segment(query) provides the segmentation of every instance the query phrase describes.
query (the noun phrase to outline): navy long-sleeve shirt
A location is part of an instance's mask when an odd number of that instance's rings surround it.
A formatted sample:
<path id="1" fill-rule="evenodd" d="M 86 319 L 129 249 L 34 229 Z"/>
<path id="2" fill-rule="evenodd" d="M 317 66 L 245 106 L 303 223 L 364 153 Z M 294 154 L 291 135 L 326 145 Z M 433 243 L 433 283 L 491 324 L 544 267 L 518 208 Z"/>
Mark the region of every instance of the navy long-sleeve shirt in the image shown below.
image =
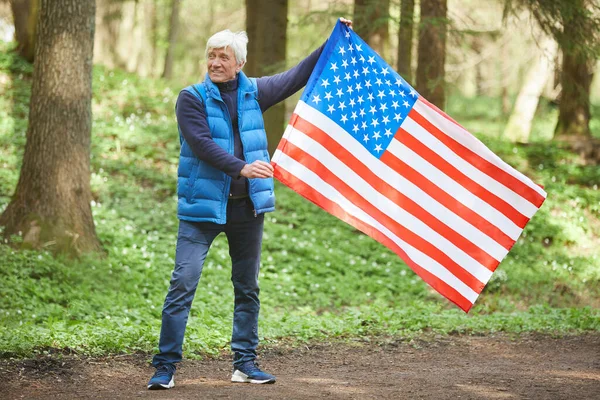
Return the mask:
<path id="1" fill-rule="evenodd" d="M 245 164 L 242 145 L 238 126 L 237 107 L 237 96 L 238 80 L 237 75 L 235 80 L 222 83 L 217 83 L 221 96 L 227 106 L 232 122 L 234 134 L 234 155 L 230 154 L 214 142 L 208 126 L 206 110 L 198 98 L 186 91 L 182 91 L 178 97 L 176 107 L 176 116 L 182 135 L 196 157 L 214 167 L 233 177 L 229 196 L 240 196 L 247 193 L 246 178 L 240 176 L 241 171 Z M 258 98 L 259 105 L 263 113 L 272 106 L 292 95 L 305 86 L 324 47 L 324 44 L 297 65 L 289 70 L 272 76 L 257 78 Z"/>

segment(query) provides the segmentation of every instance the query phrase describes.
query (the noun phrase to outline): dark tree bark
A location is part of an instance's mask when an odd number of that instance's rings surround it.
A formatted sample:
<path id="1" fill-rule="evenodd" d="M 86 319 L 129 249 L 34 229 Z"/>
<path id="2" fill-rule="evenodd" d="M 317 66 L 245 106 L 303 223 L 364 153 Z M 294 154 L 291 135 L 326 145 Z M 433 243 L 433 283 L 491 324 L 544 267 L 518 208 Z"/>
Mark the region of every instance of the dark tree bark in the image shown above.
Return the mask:
<path id="1" fill-rule="evenodd" d="M 439 108 L 443 110 L 445 106 L 445 69 L 446 47 L 447 25 L 446 14 L 447 16 L 447 0 L 421 0 L 421 17 L 418 50 L 418 63 L 416 81 L 416 88 L 419 93 Z"/>
<path id="2" fill-rule="evenodd" d="M 591 59 L 588 55 L 576 49 L 571 49 L 563 47 L 563 61 L 561 71 L 561 81 L 562 91 L 560 100 L 558 121 L 555 131 L 555 136 L 558 138 L 565 136 L 584 136 L 591 137 L 591 132 L 589 126 L 591 117 L 590 108 L 590 92 L 593 75 L 595 60 Z"/>
<path id="3" fill-rule="evenodd" d="M 172 75 L 174 55 L 179 27 L 179 12 L 181 0 L 172 0 L 172 4 L 170 22 L 169 27 L 168 44 L 163 75 L 163 78 L 171 79 Z"/>
<path id="4" fill-rule="evenodd" d="M 284 69 L 286 56 L 288 0 L 246 0 L 246 30 L 249 38 L 247 63 L 243 71 L 250 76 L 258 76 L 271 75 Z M 284 132 L 285 116 L 285 103 L 281 102 L 270 109 L 264 114 L 265 129 L 266 129 L 269 147 L 269 152 L 272 156 Z"/>
<path id="5" fill-rule="evenodd" d="M 39 0 L 10 0 L 11 9 L 12 11 L 15 29 L 15 38 L 18 44 L 17 51 L 19 55 L 32 63 L 34 59 L 35 41 L 36 25 L 39 6 Z"/>
<path id="6" fill-rule="evenodd" d="M 368 43 L 370 47 L 374 49 L 384 59 L 388 59 L 389 35 L 389 0 L 354 0 L 354 8 L 353 27 L 356 33 Z"/>
<path id="7" fill-rule="evenodd" d="M 90 180 L 91 92 L 95 5 L 95 0 L 41 0 L 27 138 L 21 172 L 15 193 L 10 203 L 0 218 L 0 225 L 4 226 L 6 236 L 22 232 L 24 244 L 36 247 L 47 247 L 65 253 L 80 253 L 99 250 L 100 245 L 96 235 L 90 204 L 91 199 Z"/>
<path id="8" fill-rule="evenodd" d="M 412 60 L 413 32 L 414 22 L 414 0 L 401 0 L 401 10 L 398 40 L 397 67 L 399 73 L 404 79 L 410 83 L 412 83 L 412 68 L 411 70 Z"/>

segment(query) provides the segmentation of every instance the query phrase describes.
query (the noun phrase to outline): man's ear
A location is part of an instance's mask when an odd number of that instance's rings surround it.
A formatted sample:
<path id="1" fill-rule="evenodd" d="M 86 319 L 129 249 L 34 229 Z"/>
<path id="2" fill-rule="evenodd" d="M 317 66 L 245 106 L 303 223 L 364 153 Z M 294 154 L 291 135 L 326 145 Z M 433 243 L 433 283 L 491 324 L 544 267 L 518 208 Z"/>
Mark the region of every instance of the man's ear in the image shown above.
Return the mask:
<path id="1" fill-rule="evenodd" d="M 239 73 L 242 69 L 244 66 L 246 62 L 244 61 L 243 63 L 239 64 L 238 65 L 236 69 L 236 73 L 237 72 Z"/>

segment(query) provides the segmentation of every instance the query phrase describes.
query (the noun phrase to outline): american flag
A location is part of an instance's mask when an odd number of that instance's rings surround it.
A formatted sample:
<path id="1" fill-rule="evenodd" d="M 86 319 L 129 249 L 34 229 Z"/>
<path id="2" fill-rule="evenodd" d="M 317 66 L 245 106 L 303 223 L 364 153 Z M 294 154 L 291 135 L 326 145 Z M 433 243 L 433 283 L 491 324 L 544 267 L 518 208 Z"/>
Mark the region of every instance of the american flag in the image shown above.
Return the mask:
<path id="1" fill-rule="evenodd" d="M 517 240 L 526 224 L 541 206 L 546 196 L 544 190 L 503 161 L 456 122 L 422 97 L 357 35 L 338 21 L 298 103 L 272 161 L 277 179 L 320 207 L 380 242 L 398 255 L 427 283 L 466 312 L 470 309 L 497 267 Z"/>

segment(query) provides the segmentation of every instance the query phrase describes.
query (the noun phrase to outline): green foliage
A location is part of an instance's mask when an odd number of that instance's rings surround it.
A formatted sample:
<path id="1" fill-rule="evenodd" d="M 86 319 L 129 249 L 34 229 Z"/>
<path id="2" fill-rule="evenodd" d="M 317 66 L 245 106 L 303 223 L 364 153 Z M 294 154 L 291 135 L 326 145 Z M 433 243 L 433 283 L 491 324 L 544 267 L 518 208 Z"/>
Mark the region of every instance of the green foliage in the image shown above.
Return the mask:
<path id="1" fill-rule="evenodd" d="M 497 99 L 467 99 L 456 97 L 450 100 L 450 113 L 503 158 L 546 187 L 550 197 L 496 272 L 472 311 L 467 316 L 430 289 L 394 253 L 278 184 L 278 211 L 267 215 L 260 278 L 262 293 L 261 335 L 263 343 L 298 342 L 319 339 L 365 337 L 373 335 L 413 336 L 423 332 L 476 334 L 497 331 L 566 333 L 600 329 L 600 262 L 598 251 L 600 238 L 600 177 L 597 167 L 582 165 L 576 157 L 552 143 L 540 141 L 527 146 L 514 146 L 499 139 L 503 121 Z M 18 251 L 0 244 L 0 355 L 23 356 L 52 351 L 70 351 L 93 355 L 138 351 L 153 352 L 158 340 L 161 309 L 173 264 L 177 227 L 175 186 L 179 144 L 173 109 L 177 92 L 161 81 L 143 79 L 117 71 L 95 68 L 94 77 L 92 164 L 93 213 L 98 234 L 107 253 L 105 258 L 88 257 L 75 260 L 56 258 L 44 251 Z M 215 355 L 226 348 L 230 337 L 233 299 L 226 239 L 220 236 L 209 253 L 189 321 L 185 345 L 187 356 Z M 7 77 L 0 87 L 0 160 L 0 211 L 5 208 L 17 182 L 25 135 L 31 69 L 5 50 L 0 52 L 0 76 Z M 553 110 L 542 106 L 535 124 L 543 124 Z"/>
<path id="2" fill-rule="evenodd" d="M 569 1 L 557 0 L 505 0 L 505 15 L 512 13 L 524 8 L 530 11 L 539 23 L 542 29 L 553 36 L 563 49 L 585 53 L 592 59 L 600 56 L 600 5 L 592 0 L 573 0 Z"/>

